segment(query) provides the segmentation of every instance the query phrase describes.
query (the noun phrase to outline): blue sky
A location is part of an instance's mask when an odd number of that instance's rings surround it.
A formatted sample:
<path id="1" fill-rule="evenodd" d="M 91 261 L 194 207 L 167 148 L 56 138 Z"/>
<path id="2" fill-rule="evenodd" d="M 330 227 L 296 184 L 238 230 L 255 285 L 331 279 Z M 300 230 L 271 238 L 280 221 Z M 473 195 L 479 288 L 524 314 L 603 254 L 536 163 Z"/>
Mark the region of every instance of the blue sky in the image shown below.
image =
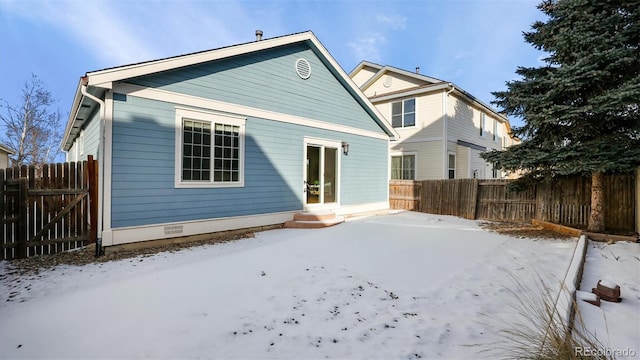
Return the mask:
<path id="1" fill-rule="evenodd" d="M 494 100 L 490 92 L 505 89 L 505 82 L 516 78 L 516 66 L 538 66 L 542 54 L 524 41 L 522 35 L 537 20 L 543 20 L 543 14 L 535 7 L 539 1 L 520 0 L 324 1 L 287 0 L 279 1 L 193 0 L 71 1 L 0 0 L 0 98 L 15 104 L 21 87 L 32 73 L 39 75 L 57 100 L 56 104 L 66 121 L 79 78 L 89 71 L 253 41 L 255 29 L 263 29 L 265 38 L 312 30 L 347 73 L 361 61 L 366 60 L 412 71 L 419 65 L 422 74 L 453 82 L 486 103 Z M 519 120 L 512 118 L 512 124 L 519 125 Z"/>

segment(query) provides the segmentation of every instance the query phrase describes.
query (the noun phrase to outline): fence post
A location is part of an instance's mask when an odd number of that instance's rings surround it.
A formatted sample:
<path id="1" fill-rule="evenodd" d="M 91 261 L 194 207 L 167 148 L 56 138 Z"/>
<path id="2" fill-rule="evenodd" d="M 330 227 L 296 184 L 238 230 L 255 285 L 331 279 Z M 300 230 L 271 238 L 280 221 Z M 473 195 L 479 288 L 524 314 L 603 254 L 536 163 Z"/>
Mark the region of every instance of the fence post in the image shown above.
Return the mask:
<path id="1" fill-rule="evenodd" d="M 471 198 L 471 204 L 473 204 L 471 219 L 477 219 L 478 199 L 479 186 L 479 181 L 476 177 L 474 180 L 473 178 L 473 184 Z"/>
<path id="2" fill-rule="evenodd" d="M 27 217 L 28 195 L 28 179 L 23 177 L 19 181 L 18 213 L 16 254 L 18 259 L 22 259 L 27 257 Z"/>
<path id="3" fill-rule="evenodd" d="M 640 167 L 638 167 L 635 172 L 635 207 L 634 205 L 635 211 L 635 229 L 636 233 L 640 234 Z"/>

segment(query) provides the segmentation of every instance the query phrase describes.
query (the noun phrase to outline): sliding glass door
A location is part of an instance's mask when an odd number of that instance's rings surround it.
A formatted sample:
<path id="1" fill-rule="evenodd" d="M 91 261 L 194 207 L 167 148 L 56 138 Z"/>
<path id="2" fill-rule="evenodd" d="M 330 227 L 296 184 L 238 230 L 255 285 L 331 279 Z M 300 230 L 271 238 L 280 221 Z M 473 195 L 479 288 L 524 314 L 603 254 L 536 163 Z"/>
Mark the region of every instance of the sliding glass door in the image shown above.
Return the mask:
<path id="1" fill-rule="evenodd" d="M 307 205 L 320 204 L 330 204 L 338 202 L 339 162 L 339 146 L 332 142 L 324 144 L 309 142 L 305 144 L 306 161 L 305 178 L 305 200 Z"/>

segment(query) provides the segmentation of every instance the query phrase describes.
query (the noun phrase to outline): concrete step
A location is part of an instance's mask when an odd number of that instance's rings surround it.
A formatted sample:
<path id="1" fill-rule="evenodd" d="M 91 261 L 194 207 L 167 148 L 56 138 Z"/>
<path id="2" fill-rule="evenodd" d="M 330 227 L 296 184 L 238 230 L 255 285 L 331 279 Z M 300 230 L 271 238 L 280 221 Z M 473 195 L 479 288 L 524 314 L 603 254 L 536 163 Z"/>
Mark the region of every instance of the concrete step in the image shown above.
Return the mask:
<path id="1" fill-rule="evenodd" d="M 337 215 L 332 211 L 327 211 L 306 212 L 302 212 L 294 214 L 293 221 L 321 221 L 334 219 Z"/>
<path id="2" fill-rule="evenodd" d="M 340 216 L 336 216 L 336 214 L 330 211 L 325 211 L 321 212 L 305 212 L 294 214 L 294 220 L 285 223 L 285 228 L 298 228 L 302 229 L 323 228 L 333 226 L 344 222 L 344 218 Z"/>

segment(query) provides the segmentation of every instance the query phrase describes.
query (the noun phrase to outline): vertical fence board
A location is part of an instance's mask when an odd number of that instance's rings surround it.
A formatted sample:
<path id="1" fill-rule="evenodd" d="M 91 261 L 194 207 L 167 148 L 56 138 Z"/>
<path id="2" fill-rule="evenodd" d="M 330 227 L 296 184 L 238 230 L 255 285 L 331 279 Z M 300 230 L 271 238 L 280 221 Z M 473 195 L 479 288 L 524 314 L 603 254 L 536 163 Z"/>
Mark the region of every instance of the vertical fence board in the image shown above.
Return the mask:
<path id="1" fill-rule="evenodd" d="M 390 182 L 390 202 L 393 209 L 403 209 L 443 215 L 452 215 L 472 219 L 527 222 L 534 218 L 577 227 L 587 227 L 589 219 L 591 196 L 591 178 L 578 176 L 556 179 L 552 182 L 539 184 L 528 188 L 521 192 L 510 191 L 506 188 L 510 180 L 486 180 L 468 179 L 404 181 L 403 185 L 396 181 Z M 605 226 L 608 230 L 633 233 L 635 226 L 635 211 L 640 211 L 635 209 L 635 175 L 607 175 L 604 182 L 605 210 Z M 402 201 L 408 197 L 406 190 L 400 190 L 401 186 L 412 187 L 413 197 L 419 203 Z"/>
<path id="2" fill-rule="evenodd" d="M 90 221 L 97 224 L 97 186 L 90 190 L 90 184 L 97 184 L 97 172 L 88 170 L 87 162 L 60 164 L 45 164 L 38 168 L 31 166 L 24 166 L 4 169 L 0 169 L 0 259 L 12 259 L 59 252 L 86 245 L 92 236 L 94 243 L 96 236 L 89 233 Z M 93 202 L 90 196 L 94 196 L 95 210 L 89 204 Z M 93 168 L 96 169 L 97 160 L 91 160 Z M 89 219 L 95 216 L 95 220 Z"/>

